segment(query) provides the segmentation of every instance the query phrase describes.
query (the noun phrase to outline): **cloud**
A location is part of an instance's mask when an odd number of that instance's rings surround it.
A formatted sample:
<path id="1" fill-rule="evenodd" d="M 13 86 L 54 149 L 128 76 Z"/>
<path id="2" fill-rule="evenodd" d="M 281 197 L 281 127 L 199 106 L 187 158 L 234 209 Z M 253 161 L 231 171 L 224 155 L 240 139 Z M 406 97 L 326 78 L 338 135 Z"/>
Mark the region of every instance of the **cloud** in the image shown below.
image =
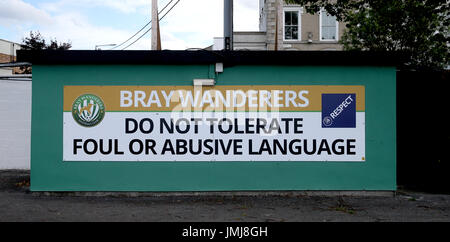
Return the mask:
<path id="1" fill-rule="evenodd" d="M 255 0 L 249 1 L 234 1 L 234 31 L 259 31 L 259 1 Z"/>
<path id="2" fill-rule="evenodd" d="M 161 35 L 162 43 L 162 49 L 179 50 L 184 50 L 188 48 L 189 48 L 189 44 L 184 40 L 180 38 L 175 37 L 173 34 L 167 32 L 163 32 Z M 151 41 L 147 42 L 150 43 L 150 42 Z"/>
<path id="3" fill-rule="evenodd" d="M 160 22 L 161 30 L 176 34 L 184 34 L 189 39 L 191 34 L 194 35 L 211 36 L 211 41 L 213 36 L 223 36 L 223 0 L 195 0 L 185 1 L 181 0 L 178 5 L 174 7 L 170 13 Z"/>
<path id="4" fill-rule="evenodd" d="M 47 38 L 55 38 L 59 41 L 71 41 L 74 49 L 94 49 L 95 45 L 114 43 L 118 44 L 132 36 L 137 29 L 121 29 L 113 25 L 123 22 L 125 18 L 131 14 L 150 15 L 151 0 L 80 0 L 76 1 L 60 0 L 50 3 L 40 3 L 35 6 L 20 0 L 0 0 L 0 26 L 10 27 L 14 26 L 15 31 L 20 31 L 15 35 L 28 36 L 30 30 L 38 30 Z M 213 38 L 223 36 L 223 0 L 181 0 L 164 19 L 160 22 L 162 43 L 163 49 L 205 48 L 213 43 Z M 235 31 L 251 30 L 255 32 L 258 28 L 258 1 L 252 0 L 239 0 L 234 2 L 234 19 Z M 94 18 L 85 9 L 102 7 L 103 13 L 110 13 L 111 20 L 105 21 L 108 25 L 92 22 Z M 127 49 L 150 49 L 150 32 L 148 34 Z M 170 0 L 159 0 L 159 9 L 163 8 Z M 134 23 L 126 26 L 140 26 Z M 127 43 L 117 49 L 125 47 Z M 172 1 L 173 5 L 177 0 Z"/>
<path id="5" fill-rule="evenodd" d="M 223 36 L 223 0 L 182 0 L 161 22 L 161 32 L 168 32 L 184 40 L 190 47 L 203 48 L 213 44 L 213 37 L 219 37 Z M 258 1 L 252 0 L 240 0 L 234 2 L 234 31 L 258 31 L 259 21 Z"/>
<path id="6" fill-rule="evenodd" d="M 0 25 L 20 32 L 13 35 L 22 37 L 29 36 L 29 31 L 39 31 L 46 39 L 55 38 L 59 41 L 65 42 L 69 41 L 73 44 L 73 49 L 94 49 L 95 45 L 104 44 L 109 44 L 111 40 L 124 40 L 133 34 L 130 30 L 122 30 L 106 26 L 96 26 L 90 23 L 87 17 L 80 13 L 75 11 L 61 11 L 50 14 L 49 11 L 45 11 L 25 2 L 21 0 L 0 0 Z M 147 49 L 150 47 L 145 45 L 143 41 L 139 41 L 132 47 L 137 48 Z M 20 42 L 18 39 L 12 40 Z"/>
<path id="7" fill-rule="evenodd" d="M 0 23 L 7 26 L 15 25 L 23 23 L 44 24 L 49 24 L 52 22 L 49 14 L 42 10 L 36 8 L 31 5 L 20 0 L 0 0 Z"/>
<path id="8" fill-rule="evenodd" d="M 43 26 L 40 30 L 43 36 L 55 38 L 60 41 L 71 41 L 73 45 L 74 49 L 94 49 L 95 45 L 110 44 L 112 39 L 123 38 L 130 35 L 130 32 L 116 29 L 109 27 L 100 27 L 91 25 L 86 19 L 85 17 L 77 13 L 66 13 L 62 15 L 53 16 L 54 24 Z"/>
<path id="9" fill-rule="evenodd" d="M 42 3 L 38 6 L 47 11 L 53 12 L 57 12 L 65 9 L 72 8 L 81 9 L 97 7 L 104 7 L 116 10 L 123 13 L 135 13 L 142 9 L 148 9 L 151 5 L 150 1 L 146 0 L 58 0 L 58 1 Z"/>

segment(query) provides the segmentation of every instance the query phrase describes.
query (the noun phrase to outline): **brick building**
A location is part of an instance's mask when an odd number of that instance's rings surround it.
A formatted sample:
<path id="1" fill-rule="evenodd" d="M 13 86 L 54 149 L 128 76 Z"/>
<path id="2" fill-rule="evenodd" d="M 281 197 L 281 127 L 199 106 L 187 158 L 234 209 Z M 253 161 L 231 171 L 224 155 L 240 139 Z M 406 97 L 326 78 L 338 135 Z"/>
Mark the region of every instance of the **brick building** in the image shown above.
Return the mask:
<path id="1" fill-rule="evenodd" d="M 20 49 L 21 49 L 21 45 L 17 43 L 1 39 L 0 40 L 0 63 L 4 63 L 15 62 L 16 60 L 16 51 Z M 14 74 L 18 72 L 18 68 L 6 67 L 0 67 L 0 75 L 9 75 Z"/>

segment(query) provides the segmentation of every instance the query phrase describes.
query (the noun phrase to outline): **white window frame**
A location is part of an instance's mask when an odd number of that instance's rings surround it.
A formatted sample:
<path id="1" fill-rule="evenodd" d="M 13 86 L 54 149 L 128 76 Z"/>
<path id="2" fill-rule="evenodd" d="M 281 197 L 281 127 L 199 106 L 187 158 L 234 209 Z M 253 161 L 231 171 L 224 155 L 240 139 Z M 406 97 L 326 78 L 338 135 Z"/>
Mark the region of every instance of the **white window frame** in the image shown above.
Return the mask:
<path id="1" fill-rule="evenodd" d="M 336 42 L 339 40 L 339 23 L 336 19 L 336 39 L 322 39 L 322 13 L 323 11 L 327 12 L 326 11 L 325 9 L 321 9 L 319 12 L 319 41 L 324 41 L 331 42 L 329 41 Z"/>
<path id="2" fill-rule="evenodd" d="M 301 23 L 301 15 L 303 12 L 303 8 L 301 7 L 284 7 L 283 10 L 283 16 L 282 20 L 283 22 L 282 26 L 283 34 L 283 41 L 290 42 L 296 42 L 301 41 L 301 33 L 302 28 Z M 285 13 L 288 12 L 297 12 L 298 14 L 298 39 L 286 39 L 285 36 Z"/>

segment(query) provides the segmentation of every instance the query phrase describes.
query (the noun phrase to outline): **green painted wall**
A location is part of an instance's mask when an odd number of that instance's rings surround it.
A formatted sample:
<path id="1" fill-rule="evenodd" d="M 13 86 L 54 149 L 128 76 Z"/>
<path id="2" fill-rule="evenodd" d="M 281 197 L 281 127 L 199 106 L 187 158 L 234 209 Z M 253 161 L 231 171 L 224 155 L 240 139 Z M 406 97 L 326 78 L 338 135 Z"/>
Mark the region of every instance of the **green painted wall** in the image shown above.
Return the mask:
<path id="1" fill-rule="evenodd" d="M 396 67 L 385 67 L 297 66 L 238 66 L 226 68 L 217 78 L 217 85 L 290 85 L 364 85 L 366 100 L 366 162 L 178 162 L 63 162 L 62 136 L 63 126 L 63 85 L 192 85 L 193 78 L 207 78 L 212 75 L 210 66 L 206 65 L 161 66 L 139 65 L 51 65 L 33 65 L 32 104 L 31 191 L 210 191 L 253 190 L 396 190 Z"/>

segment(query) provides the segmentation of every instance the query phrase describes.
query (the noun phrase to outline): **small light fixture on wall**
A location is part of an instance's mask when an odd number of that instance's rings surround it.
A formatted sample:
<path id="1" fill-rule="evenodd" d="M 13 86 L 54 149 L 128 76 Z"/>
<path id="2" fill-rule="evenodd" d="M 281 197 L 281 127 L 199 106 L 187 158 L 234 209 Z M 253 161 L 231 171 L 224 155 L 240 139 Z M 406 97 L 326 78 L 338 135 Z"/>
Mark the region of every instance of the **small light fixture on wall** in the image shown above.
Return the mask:
<path id="1" fill-rule="evenodd" d="M 313 35 L 312 32 L 308 32 L 307 34 L 308 38 L 308 43 L 312 43 L 313 42 L 312 39 Z"/>
<path id="2" fill-rule="evenodd" d="M 193 85 L 196 86 L 215 86 L 216 81 L 214 80 L 216 79 L 193 79 Z M 217 77 L 217 73 L 222 73 L 224 68 L 223 65 L 223 63 L 216 63 L 215 66 L 215 77 Z"/>

